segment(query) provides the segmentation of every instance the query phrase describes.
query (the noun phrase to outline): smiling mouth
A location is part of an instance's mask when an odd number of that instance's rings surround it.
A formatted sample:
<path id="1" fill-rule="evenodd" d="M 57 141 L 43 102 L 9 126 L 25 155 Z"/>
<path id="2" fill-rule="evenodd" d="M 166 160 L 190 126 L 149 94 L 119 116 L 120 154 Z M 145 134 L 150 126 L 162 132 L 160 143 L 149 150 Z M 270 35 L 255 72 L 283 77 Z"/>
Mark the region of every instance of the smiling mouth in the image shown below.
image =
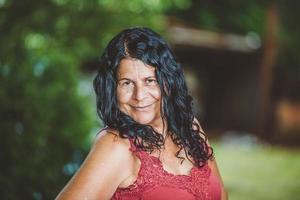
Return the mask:
<path id="1" fill-rule="evenodd" d="M 146 109 L 152 105 L 153 104 L 148 104 L 150 105 L 142 106 L 130 106 L 136 110 L 141 111 L 148 110 Z"/>

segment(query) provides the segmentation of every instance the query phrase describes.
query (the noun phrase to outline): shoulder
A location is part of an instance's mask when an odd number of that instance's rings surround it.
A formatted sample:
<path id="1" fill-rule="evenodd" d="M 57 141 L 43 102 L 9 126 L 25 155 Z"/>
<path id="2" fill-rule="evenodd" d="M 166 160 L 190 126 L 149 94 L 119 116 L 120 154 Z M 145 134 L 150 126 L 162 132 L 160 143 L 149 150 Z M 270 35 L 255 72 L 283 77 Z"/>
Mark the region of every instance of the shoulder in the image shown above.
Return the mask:
<path id="1" fill-rule="evenodd" d="M 105 128 L 98 133 L 94 140 L 91 150 L 91 152 L 93 152 L 96 154 L 105 154 L 103 155 L 122 157 L 123 159 L 121 160 L 132 157 L 131 156 L 131 152 L 129 151 L 130 145 L 130 144 L 129 140 L 125 138 L 121 138 L 118 131 L 113 129 L 107 128 Z"/>
<path id="2" fill-rule="evenodd" d="M 101 129 L 97 134 L 94 140 L 94 144 L 92 145 L 104 145 L 108 143 L 109 144 L 119 145 L 122 146 L 126 146 L 126 142 L 127 143 L 125 138 L 121 138 L 119 134 L 119 131 L 114 129 L 108 128 L 103 128 L 105 129 Z"/>
<path id="3" fill-rule="evenodd" d="M 103 199 L 110 199 L 117 188 L 120 184 L 132 174 L 134 161 L 132 154 L 129 149 L 130 145 L 129 141 L 120 137 L 117 131 L 106 129 L 100 131 L 96 137 L 89 153 L 85 160 L 79 169 L 56 199 L 94 199 L 98 198 Z"/>

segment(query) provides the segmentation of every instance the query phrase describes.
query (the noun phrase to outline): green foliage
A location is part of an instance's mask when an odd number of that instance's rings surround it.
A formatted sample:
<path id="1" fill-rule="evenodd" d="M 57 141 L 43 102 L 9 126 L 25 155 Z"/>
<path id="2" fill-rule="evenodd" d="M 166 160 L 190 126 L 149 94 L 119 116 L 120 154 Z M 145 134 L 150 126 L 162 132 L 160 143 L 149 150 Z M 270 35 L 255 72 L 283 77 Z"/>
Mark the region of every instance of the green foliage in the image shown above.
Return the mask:
<path id="1" fill-rule="evenodd" d="M 287 73 L 291 76 L 298 76 L 298 79 L 300 79 L 300 61 L 299 57 L 300 47 L 300 40 L 299 36 L 300 32 L 299 19 L 298 9 L 300 5 L 300 1 L 293 1 L 289 0 L 287 1 L 283 1 L 279 4 L 280 8 L 280 21 L 281 29 L 279 35 L 281 51 L 280 52 L 281 56 L 280 57 L 280 65 L 284 68 L 288 67 L 290 69 Z"/>
<path id="2" fill-rule="evenodd" d="M 78 75 L 74 67 L 67 66 L 60 62 L 52 63 L 43 66 L 44 63 L 32 63 L 32 65 L 11 65 L 8 72 L 4 75 L 2 70 L 1 79 L 1 92 L 0 96 L 1 120 L 1 172 L 0 180 L 1 184 L 1 196 L 5 199 L 32 199 L 34 193 L 46 197 L 53 197 L 53 190 L 66 181 L 68 174 L 63 172 L 63 166 L 70 162 L 76 162 L 72 157 L 74 149 L 79 149 L 83 155 L 84 144 L 88 143 L 87 138 L 91 124 L 91 119 L 87 106 L 87 99 L 78 95 L 76 84 Z M 15 192 L 17 187 L 19 192 Z"/>
<path id="3" fill-rule="evenodd" d="M 227 32 L 232 32 L 242 34 L 246 34 L 249 32 L 255 32 L 260 35 L 262 35 L 264 31 L 265 20 L 265 15 L 266 1 L 254 1 L 246 0 L 248 1 L 230 0 L 216 0 L 212 1 L 202 0 L 194 0 L 191 2 L 191 6 L 184 10 L 173 10 L 173 13 L 182 17 L 182 18 L 192 22 L 196 25 L 203 29 L 207 29 L 216 31 Z"/>

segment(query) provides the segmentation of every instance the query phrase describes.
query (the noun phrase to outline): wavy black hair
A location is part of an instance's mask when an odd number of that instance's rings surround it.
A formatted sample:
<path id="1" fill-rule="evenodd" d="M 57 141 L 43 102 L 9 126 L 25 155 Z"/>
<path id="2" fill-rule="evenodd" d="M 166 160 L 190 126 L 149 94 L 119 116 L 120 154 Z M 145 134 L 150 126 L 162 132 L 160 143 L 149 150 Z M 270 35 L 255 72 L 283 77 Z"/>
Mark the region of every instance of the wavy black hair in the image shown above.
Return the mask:
<path id="1" fill-rule="evenodd" d="M 99 69 L 93 83 L 96 95 L 97 113 L 107 127 L 117 130 L 122 138 L 128 138 L 132 139 L 137 147 L 151 153 L 156 149 L 160 150 L 164 143 L 164 139 L 162 135 L 154 130 L 151 126 L 138 123 L 129 116 L 119 110 L 117 99 L 117 72 L 120 61 L 124 58 L 128 58 L 137 59 L 155 68 L 156 77 L 162 93 L 162 101 L 161 110 L 163 121 L 166 121 L 167 132 L 170 136 L 172 140 L 179 148 L 175 156 L 183 160 L 185 159 L 178 155 L 183 148 L 187 157 L 195 165 L 199 167 L 204 165 L 208 159 L 213 158 L 213 153 L 212 148 L 207 145 L 207 139 L 204 133 L 200 130 L 200 126 L 195 121 L 192 106 L 192 98 L 189 94 L 181 65 L 177 62 L 171 49 L 164 39 L 158 34 L 148 28 L 138 27 L 134 27 L 122 31 L 111 40 L 101 56 Z"/>

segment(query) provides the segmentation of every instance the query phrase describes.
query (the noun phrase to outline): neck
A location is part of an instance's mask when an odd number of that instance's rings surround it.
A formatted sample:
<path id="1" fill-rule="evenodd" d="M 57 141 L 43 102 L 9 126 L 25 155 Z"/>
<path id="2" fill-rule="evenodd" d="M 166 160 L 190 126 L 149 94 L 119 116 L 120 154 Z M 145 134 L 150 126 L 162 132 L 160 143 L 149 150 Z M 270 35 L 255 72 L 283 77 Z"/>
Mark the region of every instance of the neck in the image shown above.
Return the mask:
<path id="1" fill-rule="evenodd" d="M 165 119 L 161 119 L 161 117 L 159 121 L 158 119 L 156 123 L 151 125 L 154 130 L 159 133 L 163 135 L 164 138 L 166 138 L 168 134 L 167 133 L 167 121 Z"/>

